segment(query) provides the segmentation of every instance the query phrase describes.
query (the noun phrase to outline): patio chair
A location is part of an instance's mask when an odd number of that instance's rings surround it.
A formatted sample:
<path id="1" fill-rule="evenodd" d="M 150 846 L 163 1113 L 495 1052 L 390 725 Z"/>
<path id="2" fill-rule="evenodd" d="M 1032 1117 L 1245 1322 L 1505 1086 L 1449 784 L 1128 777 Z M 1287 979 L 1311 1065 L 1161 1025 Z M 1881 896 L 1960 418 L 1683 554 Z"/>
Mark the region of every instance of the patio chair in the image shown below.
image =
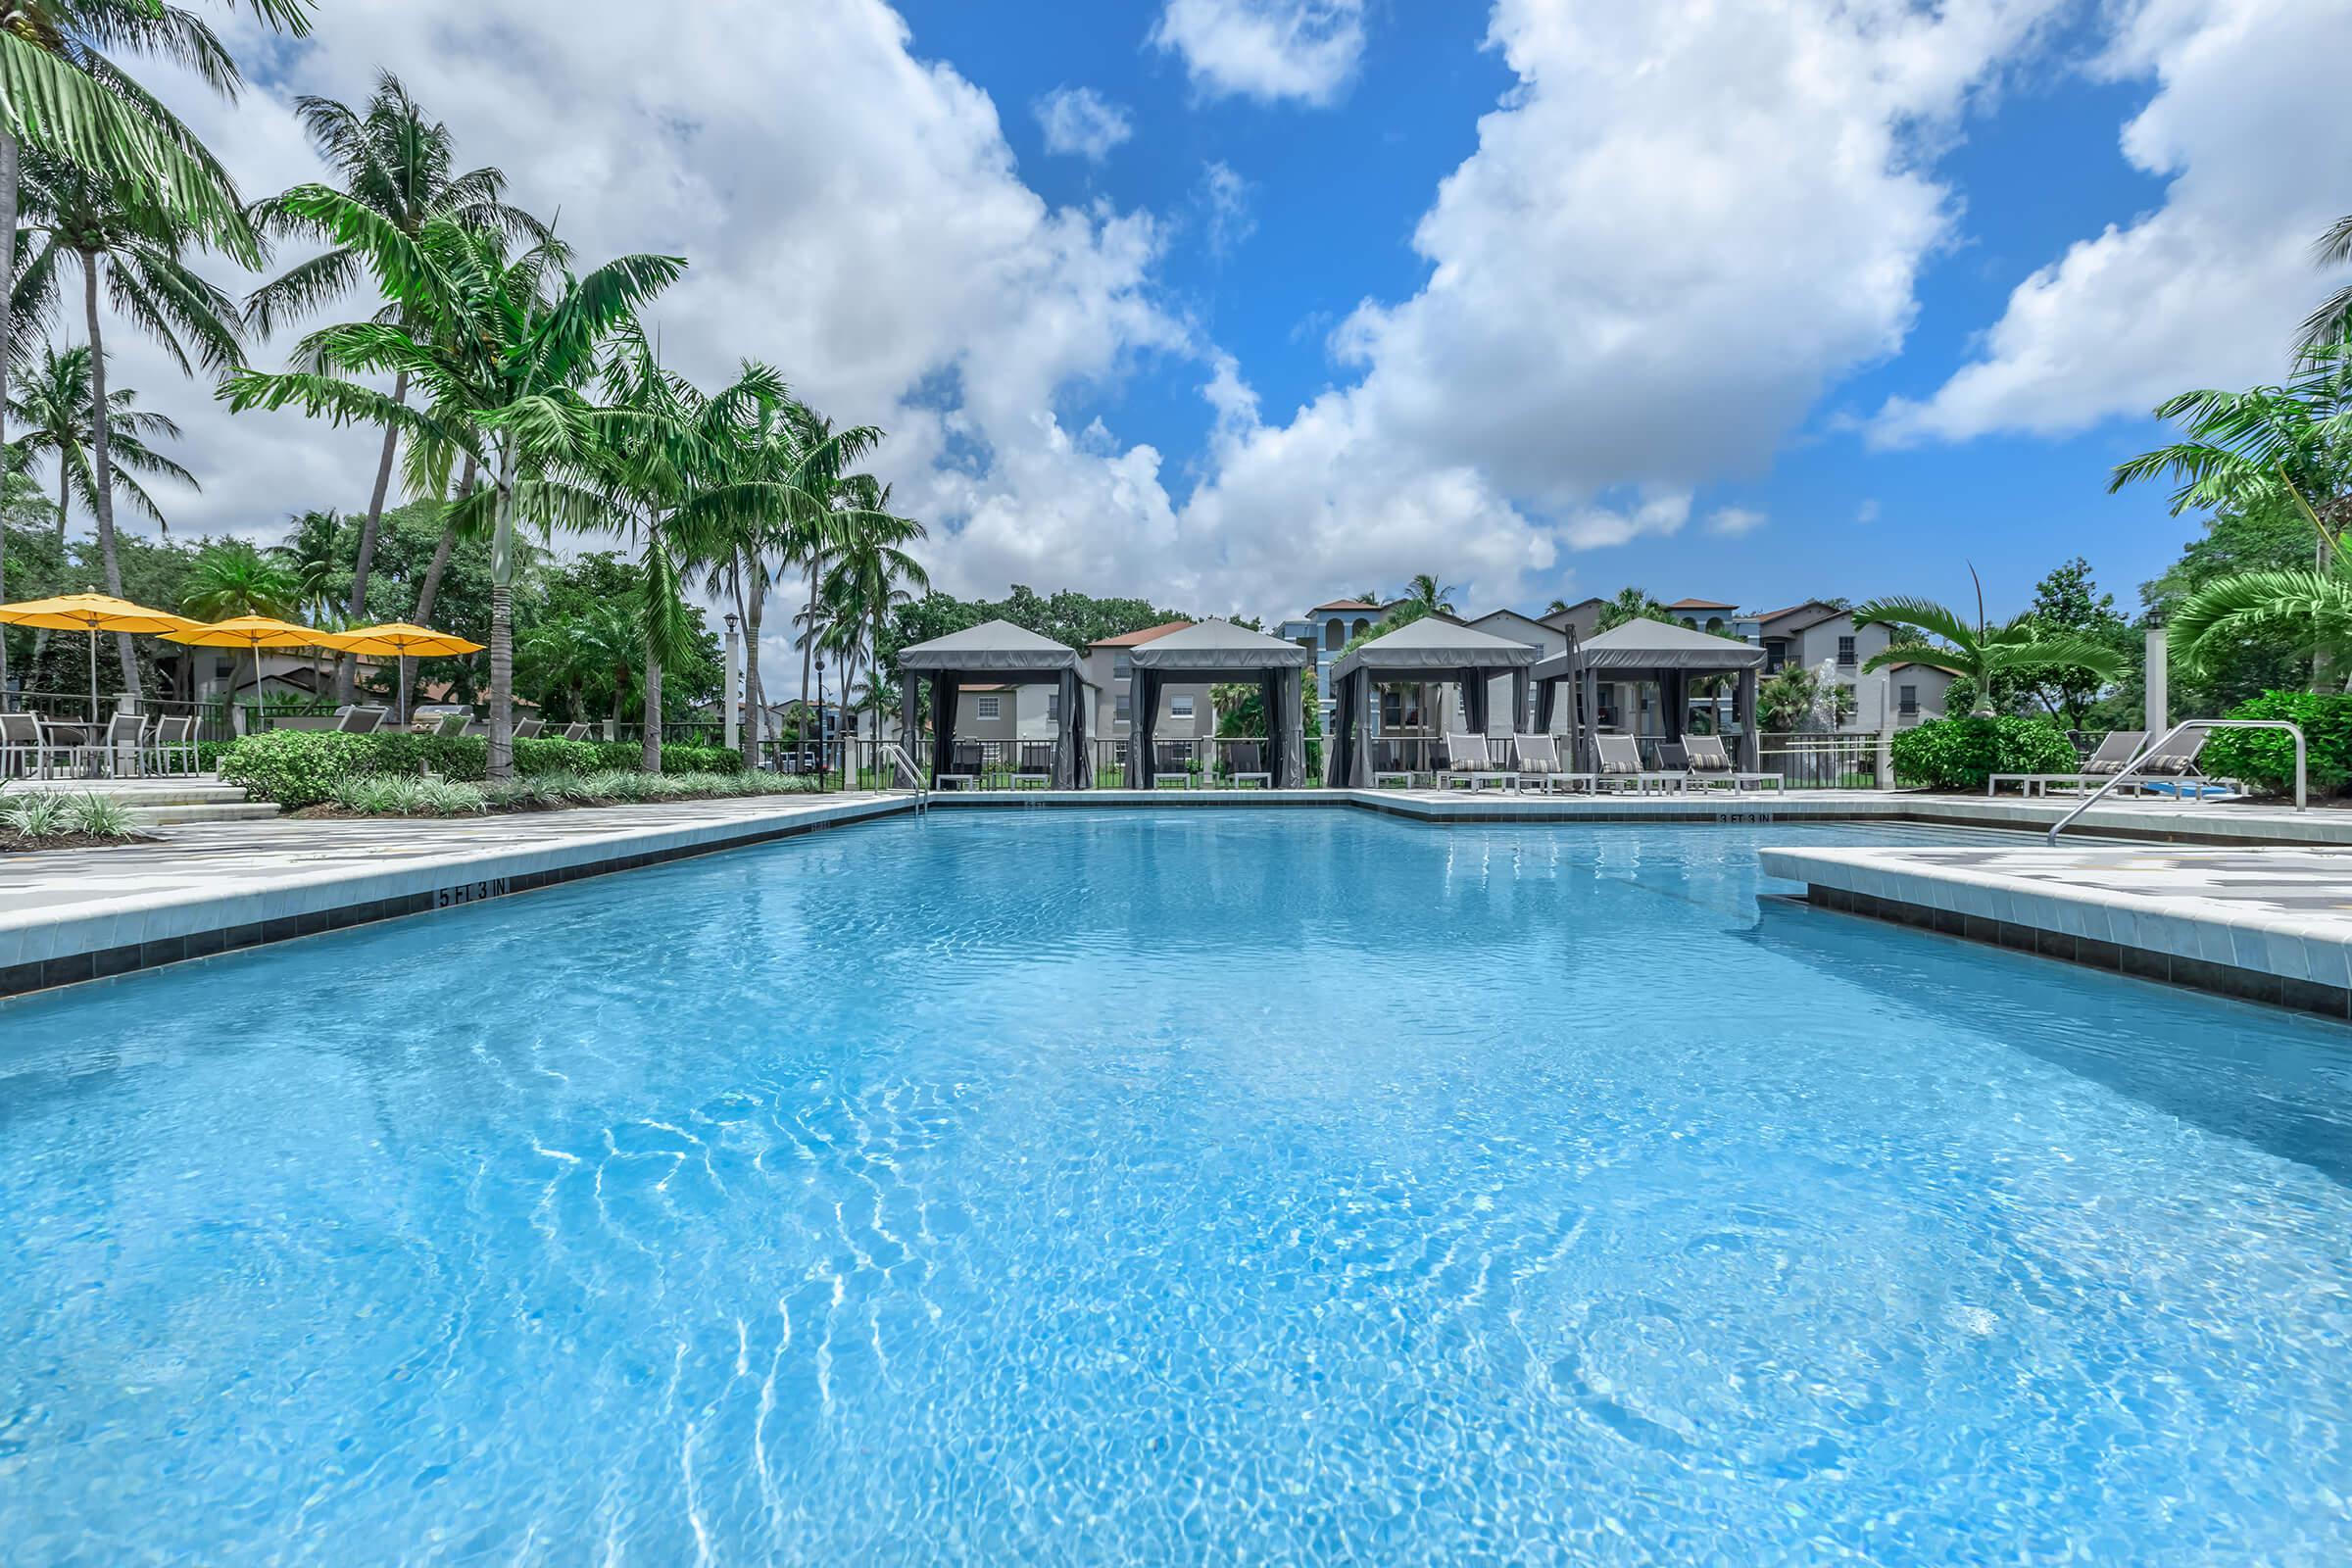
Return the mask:
<path id="1" fill-rule="evenodd" d="M 565 741 L 584 742 L 588 740 L 590 735 L 590 725 L 584 722 L 574 722 L 566 725 L 560 738 Z"/>
<path id="2" fill-rule="evenodd" d="M 48 777 L 51 769 L 52 745 L 41 719 L 31 712 L 0 712 L 0 778 Z"/>
<path id="3" fill-rule="evenodd" d="M 1016 765 L 1010 776 L 1010 786 L 1016 789 L 1026 786 L 1044 788 L 1052 787 L 1054 742 L 1024 741 L 1018 743 Z"/>
<path id="4" fill-rule="evenodd" d="M 1190 742 L 1156 741 L 1152 743 L 1153 788 L 1159 788 L 1172 784 L 1177 787 L 1191 789 L 1193 782 L 1194 750 Z"/>
<path id="5" fill-rule="evenodd" d="M 1262 788 L 1272 788 L 1271 772 L 1264 766 L 1264 747 L 1256 741 L 1242 741 L 1229 744 L 1225 756 L 1228 781 L 1231 787 L 1239 788 L 1253 780 Z"/>
<path id="6" fill-rule="evenodd" d="M 1749 786 L 1781 790 L 1786 783 L 1779 773 L 1737 769 L 1720 736 L 1694 735 L 1685 737 L 1683 748 L 1691 778 L 1705 784 L 1728 782 L 1736 793 L 1743 793 Z"/>
<path id="7" fill-rule="evenodd" d="M 1598 760 L 1597 781 L 1598 787 L 1619 791 L 1630 786 L 1639 793 L 1648 794 L 1652 789 L 1681 793 L 1688 785 L 1689 772 L 1646 769 L 1642 764 L 1637 740 L 1631 735 L 1598 735 L 1593 738 Z"/>
<path id="8" fill-rule="evenodd" d="M 1437 784 L 1442 791 L 1465 780 L 1474 795 L 1485 782 L 1494 782 L 1516 789 L 1518 782 L 1517 772 L 1496 765 L 1490 756 L 1487 737 L 1456 732 L 1446 736 L 1446 767 L 1438 775 Z"/>
<path id="9" fill-rule="evenodd" d="M 195 721 L 191 715 L 159 717 L 146 742 L 146 756 L 160 775 L 182 769 L 192 774 L 197 770 L 197 752 L 192 736 Z"/>
<path id="10" fill-rule="evenodd" d="M 1549 735 L 1513 734 L 1509 742 L 1519 790 L 1523 792 L 1533 785 L 1540 787 L 1546 796 L 1562 789 L 1592 791 L 1597 782 L 1594 774 L 1570 771 L 1563 767 L 1555 738 Z"/>
<path id="11" fill-rule="evenodd" d="M 1995 774 L 1988 776 L 1986 790 L 1989 798 L 2001 783 L 2017 783 L 2024 795 L 2045 794 L 2048 786 L 2054 784 L 2084 790 L 2092 789 L 2120 772 L 2137 756 L 2148 735 L 2146 731 L 2112 731 L 2076 772 L 2043 774 Z"/>
<path id="12" fill-rule="evenodd" d="M 539 738 L 544 727 L 544 720 L 536 717 L 522 719 L 514 723 L 512 738 L 517 740 L 527 740 Z"/>
<path id="13" fill-rule="evenodd" d="M 2201 800 L 2237 781 L 2210 778 L 2199 769 L 2196 761 L 2211 734 L 2207 731 L 2198 730 L 2169 742 L 2160 742 L 2139 760 L 2118 788 L 2138 795 L 2154 794 L 2167 795 L 2180 801 Z"/>
<path id="14" fill-rule="evenodd" d="M 137 714 L 118 713 L 111 717 L 98 744 L 93 748 L 106 774 L 113 777 L 137 776 L 143 774 L 143 746 L 146 736 L 146 721 Z"/>
<path id="15" fill-rule="evenodd" d="M 55 720 L 42 715 L 32 715 L 39 730 L 41 748 L 48 758 L 43 776 L 53 776 L 60 760 L 64 758 L 70 776 L 83 776 L 85 768 L 92 766 L 100 748 L 96 738 L 101 732 L 95 724 Z"/>

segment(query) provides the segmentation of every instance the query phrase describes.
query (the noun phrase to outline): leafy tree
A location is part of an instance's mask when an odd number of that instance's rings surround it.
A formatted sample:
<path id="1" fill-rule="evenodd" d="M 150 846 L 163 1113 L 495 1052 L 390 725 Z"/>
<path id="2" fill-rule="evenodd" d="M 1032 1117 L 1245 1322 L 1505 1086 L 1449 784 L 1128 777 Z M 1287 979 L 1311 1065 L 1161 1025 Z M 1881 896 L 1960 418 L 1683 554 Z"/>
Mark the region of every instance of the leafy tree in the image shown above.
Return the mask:
<path id="1" fill-rule="evenodd" d="M 2180 559 L 2160 576 L 2140 586 L 2140 600 L 2148 615 L 2172 624 L 2184 604 L 2213 584 L 2249 573 L 2294 571 L 2310 559 L 2312 530 L 2308 519 L 2290 502 L 2219 509 L 2206 519 L 2204 532 L 2185 547 Z M 2177 627 L 2173 678 L 2174 702 L 2182 712 L 2221 714 L 2268 691 L 2294 691 L 2306 685 L 2311 669 L 2312 628 L 2303 622 L 2263 627 L 2244 625 L 2203 634 L 2194 658 L 2183 656 Z"/>
<path id="2" fill-rule="evenodd" d="M 1664 605 L 1641 588 L 1628 586 L 1603 605 L 1596 620 L 1596 631 L 1606 631 L 1638 619 L 1670 622 L 1672 618 Z"/>
<path id="3" fill-rule="evenodd" d="M 517 523 L 544 533 L 559 520 L 595 516 L 601 498 L 578 482 L 578 471 L 614 419 L 588 402 L 579 390 L 612 333 L 684 270 L 683 258 L 626 255 L 576 278 L 544 246 L 511 257 L 500 238 L 445 219 L 429 219 L 413 238 L 361 202 L 322 187 L 306 185 L 279 200 L 362 255 L 396 311 L 392 321 L 329 327 L 309 339 L 305 353 L 318 368 L 275 373 L 243 370 L 223 383 L 222 394 L 234 409 L 297 407 L 337 421 L 396 424 L 414 436 L 412 466 L 445 476 L 451 453 L 470 454 L 488 476 L 489 486 L 458 505 L 491 510 L 493 599 L 489 645 L 491 680 L 488 776 L 512 777 L 513 586 Z M 427 406 L 414 411 L 359 378 L 400 374 L 404 369 Z"/>
<path id="4" fill-rule="evenodd" d="M 2099 592 L 2086 560 L 2080 556 L 2052 570 L 2037 584 L 2029 614 L 2037 637 L 2071 635 L 2111 649 L 2127 669 L 2131 666 L 2131 626 L 2115 609 L 2113 595 Z M 2084 729 L 2092 706 L 2108 682 L 2082 668 L 2057 665 L 2021 678 L 2021 688 L 2073 729 Z"/>
<path id="5" fill-rule="evenodd" d="M 394 74 L 382 71 L 364 112 L 325 96 L 303 95 L 294 106 L 314 148 L 334 171 L 348 198 L 414 242 L 428 222 L 440 220 L 489 231 L 519 243 L 552 245 L 552 236 L 541 221 L 505 201 L 506 176 L 494 167 L 456 172 L 453 137 L 444 123 L 430 119 Z M 344 242 L 289 193 L 255 205 L 256 227 L 274 237 L 328 243 L 326 249 L 253 291 L 246 308 L 258 328 L 266 333 L 292 317 L 303 315 L 351 292 L 367 279 L 367 259 L 356 245 Z M 355 618 L 362 612 L 399 441 L 399 426 L 388 423 L 359 543 L 346 612 Z M 392 402 L 404 406 L 410 389 L 407 369 L 395 370 Z M 430 332 L 434 321 L 410 321 Z"/>
<path id="6" fill-rule="evenodd" d="M 23 433 L 10 447 L 11 464 L 29 467 L 35 462 L 54 460 L 57 469 L 57 525 L 61 539 L 74 502 L 94 513 L 95 474 L 90 457 L 94 440 L 90 352 L 86 346 L 71 346 L 62 351 L 46 343 L 28 375 L 21 368 L 9 405 L 9 417 Z M 201 485 L 186 468 L 147 445 L 151 439 L 178 439 L 182 431 L 167 415 L 136 408 L 137 393 L 125 387 L 112 392 L 108 438 L 115 495 L 164 529 L 168 520 L 135 476 L 166 477 L 200 491 Z"/>
<path id="7" fill-rule="evenodd" d="M 137 324 L 188 374 L 195 373 L 189 351 L 209 369 L 223 369 L 240 356 L 234 304 L 187 266 L 184 253 L 197 234 L 168 207 L 145 198 L 137 187 L 97 178 L 54 156 L 27 153 L 20 172 L 19 208 L 28 233 L 40 236 L 40 247 L 26 264 L 19 295 L 44 304 L 55 299 L 62 259 L 70 257 L 80 265 L 92 409 L 116 409 L 108 391 L 99 296 L 102 281 L 115 312 Z M 114 515 L 115 480 L 111 417 L 89 420 L 90 503 L 106 566 L 109 593 L 122 592 Z M 119 662 L 127 691 L 140 690 L 132 637 L 116 634 Z"/>
<path id="8" fill-rule="evenodd" d="M 2085 675 L 2103 683 L 2122 678 L 2127 662 L 2115 650 L 2079 633 L 2041 627 L 2030 611 L 1995 628 L 1985 619 L 1980 583 L 1977 615 L 1973 623 L 1941 605 L 1907 597 L 1880 599 L 1852 611 L 1856 626 L 1907 627 L 1936 641 L 1929 644 L 1935 662 L 1957 671 L 1970 682 L 1977 696 L 1974 711 L 1979 716 L 1990 716 L 1994 687 L 2004 678 Z M 1919 658 L 1918 647 L 1887 647 L 1864 662 L 1864 672 Z"/>

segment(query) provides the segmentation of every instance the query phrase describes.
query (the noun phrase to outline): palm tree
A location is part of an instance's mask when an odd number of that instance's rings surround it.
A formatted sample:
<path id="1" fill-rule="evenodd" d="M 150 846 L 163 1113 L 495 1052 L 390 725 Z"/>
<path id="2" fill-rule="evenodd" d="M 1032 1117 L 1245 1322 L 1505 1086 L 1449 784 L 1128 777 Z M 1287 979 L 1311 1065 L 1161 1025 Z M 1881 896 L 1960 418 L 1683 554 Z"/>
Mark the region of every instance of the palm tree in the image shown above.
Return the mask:
<path id="1" fill-rule="evenodd" d="M 1450 616 L 1457 612 L 1449 597 L 1459 590 L 1449 585 L 1441 585 L 1433 575 L 1421 572 L 1408 580 L 1404 596 L 1406 603 L 1418 605 L 1424 612 Z"/>
<path id="2" fill-rule="evenodd" d="M 1547 616 L 1567 612 L 1572 607 L 1562 598 L 1555 597 L 1549 603 L 1543 613 Z"/>
<path id="3" fill-rule="evenodd" d="M 487 772 L 493 779 L 512 776 L 513 595 L 517 522 L 542 532 L 559 522 L 586 526 L 603 514 L 603 497 L 574 477 L 614 416 L 589 403 L 580 390 L 608 337 L 685 270 L 683 258 L 631 254 L 576 278 L 544 244 L 511 257 L 500 237 L 448 219 L 431 219 L 412 237 L 364 203 L 322 186 L 289 191 L 280 202 L 361 255 L 395 309 L 392 320 L 328 327 L 305 342 L 309 369 L 271 373 L 241 369 L 220 388 L 232 409 L 299 407 L 339 423 L 395 424 L 411 435 L 411 475 L 440 473 L 415 489 L 439 493 L 452 452 L 471 456 L 488 475 L 488 486 L 455 504 L 461 527 L 484 506 L 491 511 L 491 708 Z M 405 370 L 426 406 L 414 410 L 354 376 L 397 376 Z"/>
<path id="4" fill-rule="evenodd" d="M 2207 584 L 2175 609 L 2168 622 L 2172 649 L 2195 667 L 2210 668 L 2244 639 L 2263 632 L 2286 631 L 2308 639 L 2314 649 L 2314 691 L 2329 690 L 2335 661 L 2352 652 L 2352 564 L 2337 553 L 2325 569 L 2303 568 L 2245 571 Z"/>
<path id="5" fill-rule="evenodd" d="M 805 565 L 808 574 L 807 620 L 812 624 L 819 613 L 819 588 L 830 559 L 846 548 L 851 533 L 858 527 L 903 524 L 904 519 L 888 518 L 876 505 L 883 489 L 871 475 L 848 471 L 880 442 L 882 431 L 869 425 L 835 431 L 829 419 L 796 403 L 790 418 L 798 448 L 790 481 L 800 504 L 794 508 L 793 556 Z M 804 655 L 802 696 L 807 701 L 816 641 L 806 634 L 800 640 Z"/>
<path id="6" fill-rule="evenodd" d="M 2352 284 L 2335 290 L 2303 323 L 2297 346 L 2304 349 L 2340 341 L 2352 332 Z M 2352 214 L 2336 220 L 2315 245 L 2314 260 L 2322 269 L 2337 268 L 2352 260 Z"/>
<path id="7" fill-rule="evenodd" d="M 240 357 L 235 309 L 228 297 L 190 270 L 182 255 L 195 233 L 164 208 L 138 198 L 130 187 L 95 179 L 78 169 L 47 155 L 27 155 L 23 162 L 19 206 L 28 233 L 42 236 L 40 249 L 28 263 L 21 293 L 45 303 L 56 296 L 60 259 L 69 255 L 80 264 L 85 329 L 89 339 L 90 406 L 110 409 L 99 297 L 102 280 L 114 311 L 140 325 L 188 375 L 195 373 L 189 351 L 209 369 L 223 369 Z M 110 418 L 90 421 L 91 501 L 110 593 L 122 593 L 113 505 L 115 483 Z M 140 690 L 131 637 L 116 634 L 125 692 Z"/>
<path id="8" fill-rule="evenodd" d="M 1596 619 L 1595 631 L 1607 631 L 1640 619 L 1670 622 L 1671 617 L 1664 605 L 1640 587 L 1628 586 L 1603 604 Z"/>
<path id="9" fill-rule="evenodd" d="M 883 485 L 875 497 L 875 507 L 847 529 L 840 556 L 828 575 L 824 599 L 842 635 L 844 703 L 862 662 L 870 697 L 884 677 L 874 665 L 895 608 L 912 602 L 915 590 L 929 590 L 928 573 L 901 547 L 926 535 L 921 523 L 889 515 L 890 488 Z M 879 743 L 882 723 L 876 710 L 875 738 Z"/>
<path id="10" fill-rule="evenodd" d="M 62 544 L 74 499 L 94 514 L 96 478 L 91 457 L 96 435 L 92 427 L 92 360 L 87 346 L 70 346 L 63 351 L 44 343 L 38 365 L 17 376 L 7 412 L 22 433 L 11 447 L 27 467 L 34 458 L 54 457 L 57 464 L 58 537 Z M 200 492 L 202 486 L 188 469 L 150 447 L 149 440 L 179 439 L 182 432 L 173 420 L 159 412 L 136 408 L 137 393 L 125 387 L 110 393 L 108 444 L 115 496 L 168 531 L 168 522 L 157 504 L 133 476 L 166 477 Z"/>
<path id="11" fill-rule="evenodd" d="M 200 17 L 158 0 L 0 0 L 0 279 L 29 284 L 36 303 L 44 291 L 41 277 L 20 274 L 20 187 L 26 152 L 63 162 L 100 180 L 120 183 L 137 203 L 152 206 L 246 265 L 260 265 L 259 245 L 245 220 L 233 183 L 189 128 L 132 78 L 120 58 L 127 52 L 183 67 L 232 100 L 242 82 L 234 63 Z M 250 8 L 266 25 L 296 36 L 309 32 L 309 0 L 249 0 Z M 0 287 L 0 412 L 7 408 L 11 360 L 19 347 L 18 298 Z M 5 538 L 0 537 L 0 602 L 7 599 Z M 0 644 L 0 687 L 6 683 L 6 649 Z"/>
<path id="12" fill-rule="evenodd" d="M 329 97 L 306 95 L 296 99 L 295 109 L 313 145 L 339 176 L 345 194 L 413 241 L 429 221 L 443 220 L 498 233 L 517 242 L 547 244 L 553 237 L 538 220 L 504 201 L 506 176 L 494 167 L 454 172 L 453 137 L 444 123 L 429 119 L 395 75 L 382 71 L 364 113 Z M 255 290 L 247 302 L 248 317 L 262 333 L 350 292 L 366 277 L 367 261 L 355 246 L 340 242 L 284 196 L 258 203 L 252 213 L 257 228 L 270 236 L 330 242 L 327 249 Z M 347 613 L 362 615 L 399 442 L 399 426 L 387 423 L 354 566 Z M 396 406 L 407 403 L 408 374 L 396 371 L 392 396 Z"/>
<path id="13" fill-rule="evenodd" d="M 246 541 L 235 540 L 207 544 L 192 564 L 180 603 L 180 612 L 206 622 L 251 615 L 282 618 L 291 613 L 301 588 L 292 572 Z M 253 650 L 257 710 L 262 696 L 260 649 Z"/>
<path id="14" fill-rule="evenodd" d="M 1941 640 L 1930 646 L 1929 661 L 1973 681 L 1977 698 L 1972 717 L 1993 716 L 1992 692 L 1996 678 L 2033 676 L 2058 672 L 2087 672 L 2104 683 L 2122 679 L 2127 662 L 2112 648 L 2077 633 L 2048 630 L 2030 610 L 1997 628 L 1986 622 L 1981 581 L 1977 583 L 1978 617 L 1973 625 L 1948 608 L 1919 599 L 1894 597 L 1873 601 L 1852 610 L 1855 627 L 1879 625 Z M 1920 644 L 1907 641 L 1879 651 L 1861 664 L 1864 672 L 1922 658 Z"/>
<path id="15" fill-rule="evenodd" d="M 2304 347 L 2286 383 L 2233 393 L 2208 389 L 2183 393 L 2158 407 L 2158 416 L 2182 421 L 2189 438 L 2132 458 L 2113 470 L 2110 493 L 2128 484 L 2163 477 L 2177 481 L 2171 500 L 2175 516 L 2189 509 L 2293 507 L 2314 528 L 2314 569 L 2309 573 L 2252 574 L 2281 581 L 2244 584 L 2242 591 L 2223 594 L 2230 580 L 2210 585 L 2209 614 L 2231 616 L 2269 596 L 2284 605 L 2333 582 L 2341 536 L 2352 520 L 2352 335 Z M 2338 641 L 2314 620 L 2312 684 L 2315 691 L 2332 689 Z"/>

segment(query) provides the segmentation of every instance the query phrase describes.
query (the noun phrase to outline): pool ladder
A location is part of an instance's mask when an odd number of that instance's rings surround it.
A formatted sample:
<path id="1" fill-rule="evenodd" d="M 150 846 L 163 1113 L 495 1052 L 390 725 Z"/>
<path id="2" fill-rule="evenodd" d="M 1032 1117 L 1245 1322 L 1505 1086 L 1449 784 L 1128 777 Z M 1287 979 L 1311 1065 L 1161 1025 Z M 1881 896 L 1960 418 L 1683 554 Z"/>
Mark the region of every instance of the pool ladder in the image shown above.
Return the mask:
<path id="1" fill-rule="evenodd" d="M 911 789 L 915 797 L 915 808 L 918 814 L 928 810 L 930 790 L 920 770 L 900 743 L 887 741 L 882 748 L 882 754 L 889 763 L 896 777 Z"/>

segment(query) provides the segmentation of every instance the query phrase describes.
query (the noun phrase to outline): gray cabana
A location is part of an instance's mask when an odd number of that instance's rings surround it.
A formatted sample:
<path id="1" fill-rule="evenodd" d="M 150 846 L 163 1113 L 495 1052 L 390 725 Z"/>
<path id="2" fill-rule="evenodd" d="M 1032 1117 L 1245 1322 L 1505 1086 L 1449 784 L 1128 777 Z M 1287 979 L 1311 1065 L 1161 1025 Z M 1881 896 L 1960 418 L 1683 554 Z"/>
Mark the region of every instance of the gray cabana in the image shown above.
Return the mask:
<path id="1" fill-rule="evenodd" d="M 1506 670 L 1512 677 L 1513 730 L 1523 722 L 1527 708 L 1529 670 L 1540 658 L 1537 648 L 1462 625 L 1441 615 L 1428 615 L 1364 643 L 1333 663 L 1330 678 L 1336 691 L 1334 731 L 1327 748 L 1327 778 L 1336 787 L 1368 787 L 1373 769 L 1370 746 L 1373 687 L 1388 681 L 1454 682 L 1460 688 L 1464 729 L 1483 736 L 1488 728 L 1488 680 Z"/>
<path id="2" fill-rule="evenodd" d="M 1539 730 L 1550 727 L 1559 686 L 1566 682 L 1576 694 L 1575 743 L 1579 767 L 1591 766 L 1591 736 L 1596 720 L 1598 679 L 1652 681 L 1660 686 L 1667 741 L 1682 740 L 1690 680 L 1692 675 L 1736 674 L 1740 677 L 1735 712 L 1742 727 L 1743 745 L 1751 754 L 1740 761 L 1752 769 L 1759 676 L 1767 658 L 1764 648 L 1677 625 L 1638 618 L 1599 634 L 1535 665 Z"/>
<path id="3" fill-rule="evenodd" d="M 1126 775 L 1129 788 L 1153 788 L 1152 736 L 1162 690 L 1169 685 L 1256 682 L 1268 718 L 1269 770 L 1275 788 L 1299 788 L 1306 782 L 1302 714 L 1303 671 L 1314 656 L 1298 644 L 1213 618 L 1152 640 L 1131 650 L 1131 717 Z"/>
<path id="4" fill-rule="evenodd" d="M 902 650 L 898 661 L 904 684 L 906 745 L 911 757 L 919 744 L 918 682 L 931 685 L 934 725 L 932 757 L 933 777 L 953 771 L 953 746 L 960 686 L 968 681 L 1010 685 L 1054 684 L 1058 693 L 1058 720 L 1051 782 L 1057 789 L 1091 788 L 1093 772 L 1087 752 L 1085 683 L 1078 654 L 1066 646 L 999 618 Z"/>

